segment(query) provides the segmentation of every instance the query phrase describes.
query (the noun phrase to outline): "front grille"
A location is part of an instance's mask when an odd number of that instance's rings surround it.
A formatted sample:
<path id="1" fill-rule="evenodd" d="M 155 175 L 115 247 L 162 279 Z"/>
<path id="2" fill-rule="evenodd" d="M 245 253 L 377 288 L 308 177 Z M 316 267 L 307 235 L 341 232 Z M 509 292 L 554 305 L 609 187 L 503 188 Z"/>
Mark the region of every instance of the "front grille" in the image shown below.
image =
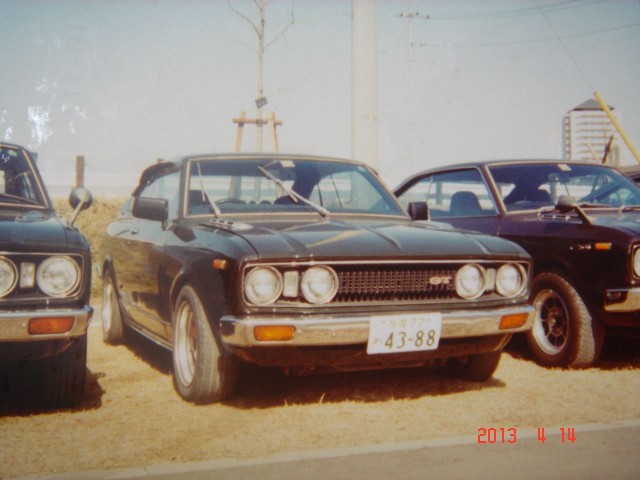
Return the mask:
<path id="1" fill-rule="evenodd" d="M 436 266 L 423 265 L 417 266 L 386 266 L 375 265 L 368 267 L 341 266 L 335 269 L 339 279 L 339 287 L 338 292 L 332 303 L 373 302 L 386 302 L 397 301 L 402 302 L 428 300 L 447 300 L 455 297 L 454 282 L 456 269 L 443 269 Z"/>

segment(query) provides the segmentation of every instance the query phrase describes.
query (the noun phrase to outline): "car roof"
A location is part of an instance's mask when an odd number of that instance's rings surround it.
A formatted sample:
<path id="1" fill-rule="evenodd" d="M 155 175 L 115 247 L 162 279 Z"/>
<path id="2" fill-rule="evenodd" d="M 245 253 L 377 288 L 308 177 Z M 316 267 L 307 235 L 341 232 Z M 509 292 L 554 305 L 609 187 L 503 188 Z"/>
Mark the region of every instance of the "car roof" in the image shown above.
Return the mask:
<path id="1" fill-rule="evenodd" d="M 469 168 L 476 168 L 500 165 L 519 164 L 531 164 L 535 163 L 542 164 L 555 164 L 560 163 L 570 165 L 586 165 L 601 166 L 609 168 L 614 168 L 609 165 L 603 164 L 598 164 L 593 162 L 564 160 L 560 159 L 533 159 L 508 159 L 486 160 L 445 165 L 437 167 L 430 168 L 411 175 L 410 178 L 434 172 L 437 172 L 447 170 L 455 170 Z"/>
<path id="2" fill-rule="evenodd" d="M 259 153 L 247 153 L 234 152 L 230 153 L 204 153 L 182 156 L 172 160 L 172 161 L 181 163 L 186 161 L 203 159 L 212 160 L 241 160 L 262 159 L 285 160 L 289 159 L 304 160 L 331 161 L 345 163 L 350 163 L 356 165 L 365 165 L 364 163 L 349 159 L 336 157 L 306 154 L 284 153 L 275 153 L 271 152 Z"/>

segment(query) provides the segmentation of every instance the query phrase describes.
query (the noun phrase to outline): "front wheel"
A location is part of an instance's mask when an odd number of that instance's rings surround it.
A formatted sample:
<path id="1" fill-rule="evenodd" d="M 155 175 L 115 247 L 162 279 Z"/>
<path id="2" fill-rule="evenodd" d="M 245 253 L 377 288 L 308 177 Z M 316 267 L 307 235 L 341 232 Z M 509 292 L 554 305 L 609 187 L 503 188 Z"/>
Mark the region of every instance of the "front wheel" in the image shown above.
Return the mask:
<path id="1" fill-rule="evenodd" d="M 231 394 L 237 381 L 238 369 L 237 361 L 220 347 L 199 297 L 193 288 L 189 286 L 185 286 L 178 295 L 173 314 L 173 359 L 174 381 L 177 391 L 185 400 L 198 404 L 204 404 L 223 400 Z"/>
<path id="2" fill-rule="evenodd" d="M 538 364 L 548 367 L 588 367 L 596 361 L 602 349 L 604 330 L 599 321 L 593 317 L 580 295 L 573 285 L 562 277 L 553 273 L 542 273 L 535 278 L 532 284 L 531 301 L 536 310 L 532 328 L 527 334 L 527 342 L 532 355 Z"/>
<path id="3" fill-rule="evenodd" d="M 102 316 L 101 318 L 102 322 L 103 340 L 107 344 L 116 345 L 122 343 L 125 335 L 125 327 L 122 318 L 122 314 L 117 294 L 112 272 L 106 271 L 103 281 Z"/>
<path id="4" fill-rule="evenodd" d="M 35 371 L 34 390 L 41 404 L 48 408 L 67 408 L 74 407 L 80 404 L 83 398 L 85 388 L 87 357 L 87 334 L 70 340 L 70 345 L 62 352 L 52 357 L 40 359 L 34 362 L 32 367 Z"/>

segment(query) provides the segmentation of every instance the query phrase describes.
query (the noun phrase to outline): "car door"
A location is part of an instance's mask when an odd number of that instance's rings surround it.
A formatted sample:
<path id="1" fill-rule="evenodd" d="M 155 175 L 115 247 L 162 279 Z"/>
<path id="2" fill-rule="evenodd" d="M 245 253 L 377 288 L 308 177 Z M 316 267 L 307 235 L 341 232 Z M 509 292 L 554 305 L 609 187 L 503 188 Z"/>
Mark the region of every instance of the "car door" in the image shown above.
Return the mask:
<path id="1" fill-rule="evenodd" d="M 399 202 L 407 209 L 409 202 L 426 201 L 429 207 L 430 220 L 447 223 L 457 228 L 476 231 L 494 235 L 498 233 L 500 224 L 500 216 L 493 196 L 480 171 L 476 168 L 463 168 L 441 172 L 431 173 L 418 177 L 398 194 Z"/>
<path id="2" fill-rule="evenodd" d="M 168 338 L 171 331 L 169 318 L 163 318 L 159 284 L 159 278 L 164 259 L 164 251 L 167 238 L 171 233 L 164 222 L 130 216 L 120 222 L 117 239 L 119 254 L 113 259 L 118 278 L 118 282 L 123 302 L 131 318 L 145 330 L 153 335 Z M 141 198 L 166 199 L 168 203 L 169 221 L 166 223 L 172 223 L 177 216 L 179 172 L 174 172 L 155 179 L 132 199 L 132 203 Z"/>

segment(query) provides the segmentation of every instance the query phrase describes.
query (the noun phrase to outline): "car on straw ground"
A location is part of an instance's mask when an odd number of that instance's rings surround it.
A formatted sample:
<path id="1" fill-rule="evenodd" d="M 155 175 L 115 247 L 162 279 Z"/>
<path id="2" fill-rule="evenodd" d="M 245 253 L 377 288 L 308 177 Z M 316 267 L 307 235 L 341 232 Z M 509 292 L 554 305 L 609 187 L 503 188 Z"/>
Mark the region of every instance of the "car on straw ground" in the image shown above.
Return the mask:
<path id="1" fill-rule="evenodd" d="M 233 392 L 240 362 L 279 367 L 292 374 L 339 370 L 418 366 L 449 363 L 451 371 L 465 379 L 481 381 L 491 378 L 510 335 L 530 329 L 534 309 L 527 303 L 531 257 L 515 243 L 487 235 L 460 232 L 412 219 L 369 166 L 348 160 L 281 154 L 193 155 L 147 167 L 120 216 L 108 224 L 108 253 L 102 264 L 104 341 L 113 344 L 121 343 L 132 329 L 173 352 L 173 378 L 178 393 L 189 402 L 206 403 L 225 399 Z"/>
<path id="2" fill-rule="evenodd" d="M 66 221 L 56 213 L 30 151 L 18 145 L 0 143 L 0 371 L 1 389 L 8 388 L 10 396 L 17 391 L 28 394 L 28 399 L 47 407 L 61 408 L 75 406 L 82 401 L 85 385 L 87 350 L 87 330 L 93 310 L 89 304 L 91 277 L 91 258 L 89 243 L 72 224 L 79 211 L 90 206 L 92 199 L 88 191 L 82 188 L 74 190 L 70 197 L 71 206 L 75 209 L 71 221 Z"/>
<path id="3" fill-rule="evenodd" d="M 528 346 L 535 360 L 543 366 L 588 367 L 598 360 L 606 333 L 640 327 L 640 187 L 614 168 L 597 164 L 549 160 L 515 160 L 478 162 L 433 169 L 413 175 L 398 186 L 394 191 L 404 206 L 414 202 L 426 202 L 430 217 L 458 228 L 478 231 L 514 241 L 527 250 L 535 260 L 530 300 L 537 310 L 532 329 L 526 334 Z"/>

